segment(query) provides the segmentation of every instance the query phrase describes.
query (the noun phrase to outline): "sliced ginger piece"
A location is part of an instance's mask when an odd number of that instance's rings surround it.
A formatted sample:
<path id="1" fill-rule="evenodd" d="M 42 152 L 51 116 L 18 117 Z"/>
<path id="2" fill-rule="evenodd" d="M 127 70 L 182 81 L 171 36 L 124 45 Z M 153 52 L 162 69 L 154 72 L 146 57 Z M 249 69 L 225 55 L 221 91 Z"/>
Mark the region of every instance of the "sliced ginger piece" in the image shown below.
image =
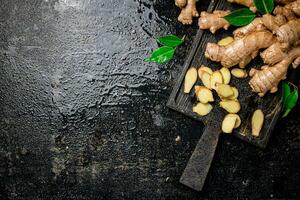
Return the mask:
<path id="1" fill-rule="evenodd" d="M 252 128 L 252 135 L 256 137 L 259 137 L 260 132 L 262 128 L 264 120 L 264 115 L 262 111 L 262 110 L 259 109 L 257 110 L 253 113 L 251 122 Z"/>
<path id="2" fill-rule="evenodd" d="M 200 79 L 201 79 L 203 72 L 206 72 L 211 75 L 212 73 L 213 75 L 213 73 L 212 69 L 206 66 L 202 65 L 201 66 L 198 70 L 198 75 Z"/>
<path id="3" fill-rule="evenodd" d="M 190 68 L 189 68 L 185 76 L 184 85 L 184 93 L 189 93 L 193 87 L 197 80 L 197 72 L 196 68 L 192 67 Z"/>
<path id="4" fill-rule="evenodd" d="M 233 42 L 234 40 L 234 38 L 230 36 L 226 37 L 222 39 L 219 41 L 218 40 L 218 45 L 222 46 L 226 46 Z"/>
<path id="5" fill-rule="evenodd" d="M 227 111 L 229 113 L 234 114 L 239 112 L 241 108 L 239 101 L 235 100 L 222 100 L 220 103 L 220 107 L 221 107 Z"/>
<path id="6" fill-rule="evenodd" d="M 209 89 L 211 89 L 211 75 L 209 73 L 205 72 L 203 72 L 201 78 L 201 82 L 202 80 L 203 85 Z"/>
<path id="7" fill-rule="evenodd" d="M 227 114 L 230 116 L 236 117 L 236 120 L 234 128 L 238 128 L 241 124 L 241 120 L 239 115 L 235 114 Z"/>
<path id="8" fill-rule="evenodd" d="M 234 114 L 227 114 L 224 119 L 222 123 L 222 131 L 225 133 L 232 133 L 233 129 L 238 128 L 241 124 L 241 120 L 239 116 L 240 115 Z"/>
<path id="9" fill-rule="evenodd" d="M 197 103 L 197 105 L 193 107 L 192 111 L 193 109 L 193 113 L 194 112 L 200 115 L 200 116 L 204 116 L 210 113 L 212 109 L 213 108 L 211 104 L 207 103 L 205 104 L 201 103 Z"/>
<path id="10" fill-rule="evenodd" d="M 238 78 L 246 78 L 248 75 L 246 71 L 246 70 L 241 69 L 237 68 L 235 68 L 231 70 L 231 74 L 234 76 Z"/>
<path id="11" fill-rule="evenodd" d="M 211 76 L 211 83 L 210 85 L 212 89 L 216 89 L 218 83 L 219 84 L 223 84 L 223 78 L 221 72 L 218 70 L 214 72 L 213 73 Z"/>
<path id="12" fill-rule="evenodd" d="M 234 91 L 233 91 L 232 87 L 226 84 L 218 84 L 216 90 L 218 94 L 221 98 L 227 98 L 234 95 Z"/>
<path id="13" fill-rule="evenodd" d="M 238 96 L 239 96 L 239 92 L 237 88 L 235 87 L 231 87 L 231 89 L 232 89 L 234 94 L 232 94 L 234 95 L 228 98 L 231 100 L 237 100 Z"/>
<path id="14" fill-rule="evenodd" d="M 202 103 L 204 103 L 213 102 L 214 100 L 212 91 L 207 88 L 203 86 L 195 86 L 195 92 L 198 100 Z"/>
<path id="15" fill-rule="evenodd" d="M 228 68 L 224 67 L 223 66 L 220 70 L 220 71 L 222 75 L 224 84 L 229 84 L 229 83 L 231 79 L 231 74 Z"/>
<path id="16" fill-rule="evenodd" d="M 233 116 L 229 114 L 228 115 L 227 114 L 222 122 L 222 131 L 225 133 L 232 133 L 233 130 L 235 126 L 237 120 L 236 116 Z"/>

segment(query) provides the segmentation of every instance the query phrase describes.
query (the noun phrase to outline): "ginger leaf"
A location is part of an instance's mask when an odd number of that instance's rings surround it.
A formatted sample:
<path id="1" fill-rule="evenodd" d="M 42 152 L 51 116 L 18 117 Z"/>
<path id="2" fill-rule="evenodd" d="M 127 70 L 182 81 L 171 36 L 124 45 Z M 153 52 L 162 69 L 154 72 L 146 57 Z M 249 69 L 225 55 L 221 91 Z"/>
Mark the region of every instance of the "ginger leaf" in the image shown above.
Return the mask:
<path id="1" fill-rule="evenodd" d="M 223 18 L 228 21 L 231 25 L 236 26 L 243 26 L 247 25 L 253 21 L 255 19 L 256 15 L 252 11 L 247 8 L 242 8 L 244 9 L 239 9 L 232 12 L 228 15 Z"/>
<path id="2" fill-rule="evenodd" d="M 283 107 L 287 106 L 285 105 L 287 101 L 287 99 L 291 92 L 290 91 L 290 86 L 285 82 L 282 83 L 282 87 L 283 93 L 282 91 L 283 95 Z"/>
<path id="3" fill-rule="evenodd" d="M 292 109 L 296 106 L 298 98 L 298 89 L 295 85 L 291 84 L 283 83 L 283 114 L 282 118 L 286 117 Z M 292 85 L 294 87 L 293 92 L 291 92 L 290 85 Z"/>
<path id="4" fill-rule="evenodd" d="M 261 14 L 265 14 L 270 13 L 272 12 L 274 7 L 274 3 L 273 0 L 254 0 L 254 3 L 257 9 Z"/>
<path id="5" fill-rule="evenodd" d="M 172 47 L 176 47 L 182 44 L 183 43 L 183 39 L 180 38 L 174 35 L 168 35 L 166 36 L 165 36 L 158 38 L 157 42 L 158 40 L 158 44 L 159 43 L 165 46 Z"/>
<path id="6" fill-rule="evenodd" d="M 291 109 L 295 107 L 298 99 L 298 92 L 299 91 L 295 90 L 288 96 L 287 101 L 286 108 Z"/>
<path id="7" fill-rule="evenodd" d="M 175 49 L 171 47 L 165 46 L 164 46 L 157 49 L 152 53 L 150 57 L 145 60 L 145 61 L 149 62 L 153 62 L 161 64 L 165 63 L 172 59 L 174 55 Z"/>

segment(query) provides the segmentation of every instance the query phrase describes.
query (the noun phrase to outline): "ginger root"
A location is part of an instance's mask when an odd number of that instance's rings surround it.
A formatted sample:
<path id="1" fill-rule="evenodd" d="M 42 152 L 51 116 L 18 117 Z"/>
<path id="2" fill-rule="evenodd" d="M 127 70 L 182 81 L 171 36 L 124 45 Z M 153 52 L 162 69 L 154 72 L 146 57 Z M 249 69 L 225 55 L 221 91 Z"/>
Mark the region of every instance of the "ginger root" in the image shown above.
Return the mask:
<path id="1" fill-rule="evenodd" d="M 262 97 L 263 96 L 270 90 L 271 93 L 275 93 L 278 89 L 277 87 L 280 80 L 284 80 L 286 77 L 286 75 L 288 68 L 293 61 L 299 62 L 298 60 L 300 56 L 300 47 L 299 47 L 292 49 L 282 61 L 273 66 L 264 66 L 259 70 L 254 69 L 254 68 L 250 70 L 250 76 L 252 77 L 249 83 L 251 87 L 254 92 L 258 93 L 258 95 Z"/>
<path id="2" fill-rule="evenodd" d="M 292 65 L 295 70 L 300 64 L 300 57 L 299 57 L 295 59 L 292 64 Z"/>
<path id="3" fill-rule="evenodd" d="M 300 0 L 289 3 L 286 5 L 282 7 L 283 6 L 276 6 L 273 12 L 276 15 L 280 14 L 286 17 L 289 21 L 292 20 L 296 19 L 296 15 L 300 16 Z"/>
<path id="4" fill-rule="evenodd" d="M 222 66 L 229 68 L 238 64 L 240 64 L 241 68 L 245 67 L 251 60 L 251 59 L 255 58 L 258 53 L 259 49 L 267 48 L 277 41 L 276 37 L 272 33 L 268 31 L 261 31 L 259 32 L 255 32 L 251 33 L 240 39 L 236 39 L 226 47 L 223 47 L 213 43 L 208 43 L 205 52 L 205 57 L 213 61 L 221 62 Z"/>
<path id="5" fill-rule="evenodd" d="M 200 29 L 209 29 L 213 34 L 219 29 L 223 28 L 226 30 L 228 29 L 230 25 L 223 17 L 229 14 L 230 12 L 231 11 L 226 11 L 216 10 L 212 13 L 210 13 L 203 11 L 202 13 L 201 11 L 200 17 L 198 23 Z"/>
<path id="6" fill-rule="evenodd" d="M 278 28 L 286 23 L 286 20 L 284 16 L 282 15 L 278 15 L 274 16 L 269 14 L 266 14 L 261 17 L 256 18 L 249 24 L 243 27 L 239 28 L 234 31 L 234 37 L 237 38 L 241 38 L 253 32 L 262 31 L 266 30 L 267 29 L 274 33 Z"/>
<path id="7" fill-rule="evenodd" d="M 277 42 L 272 45 L 260 54 L 260 55 L 263 60 L 265 64 L 269 65 L 273 65 L 279 62 L 285 58 L 287 54 L 286 53 L 286 52 L 288 48 L 289 47 L 285 44 L 287 43 L 279 43 Z"/>
<path id="8" fill-rule="evenodd" d="M 182 9 L 180 15 L 178 17 L 178 21 L 179 21 L 183 24 L 192 24 L 193 17 L 198 17 L 199 15 L 199 14 L 196 8 L 196 0 L 176 0 L 175 3 L 178 7 Z"/>
<path id="9" fill-rule="evenodd" d="M 254 4 L 253 0 L 227 0 L 228 2 L 233 3 L 234 3 L 246 6 L 247 8 L 248 6 L 250 10 L 254 12 L 256 12 L 257 9 L 256 8 Z"/>
<path id="10" fill-rule="evenodd" d="M 292 20 L 278 28 L 279 29 L 275 31 L 275 33 L 279 41 L 279 42 L 286 43 L 289 45 L 294 45 L 295 47 L 298 43 L 299 45 L 300 35 L 300 19 L 296 19 L 298 20 Z"/>
<path id="11" fill-rule="evenodd" d="M 281 4 L 286 4 L 296 1 L 294 0 L 275 0 L 276 3 Z"/>

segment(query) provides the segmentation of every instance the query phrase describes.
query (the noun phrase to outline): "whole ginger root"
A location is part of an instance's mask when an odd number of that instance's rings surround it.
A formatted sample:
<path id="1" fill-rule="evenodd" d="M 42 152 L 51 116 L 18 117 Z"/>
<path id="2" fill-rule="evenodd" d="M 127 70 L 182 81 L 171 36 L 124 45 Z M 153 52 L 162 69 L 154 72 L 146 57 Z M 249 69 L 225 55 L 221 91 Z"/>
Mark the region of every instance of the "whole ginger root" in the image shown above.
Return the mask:
<path id="1" fill-rule="evenodd" d="M 250 10 L 254 12 L 256 12 L 257 9 L 256 8 L 254 4 L 253 0 L 227 0 L 228 2 L 233 3 L 234 3 L 246 6 L 247 8 L 248 6 Z"/>
<path id="2" fill-rule="evenodd" d="M 286 24 L 286 20 L 284 16 L 282 15 L 278 15 L 274 16 L 270 14 L 266 14 L 261 17 L 256 18 L 249 24 L 243 27 L 239 28 L 236 29 L 233 33 L 235 38 L 241 38 L 248 34 L 253 32 L 262 31 L 267 29 L 274 33 L 275 31 L 279 29 L 279 27 L 285 24 Z"/>
<path id="3" fill-rule="evenodd" d="M 226 30 L 228 29 L 230 25 L 223 17 L 229 14 L 230 12 L 231 11 L 226 11 L 216 10 L 212 12 L 214 13 L 209 13 L 204 11 L 202 12 L 201 13 L 198 23 L 200 29 L 209 29 L 213 34 L 219 29 L 223 28 Z"/>
<path id="4" fill-rule="evenodd" d="M 256 32 L 251 33 L 240 39 L 236 39 L 226 47 L 220 46 L 217 44 L 212 43 L 208 43 L 205 52 L 205 57 L 213 61 L 220 62 L 223 66 L 228 68 L 239 64 L 241 68 L 244 68 L 251 60 L 257 56 L 259 49 L 267 48 L 277 41 L 276 37 L 272 33 L 268 31 L 262 31 Z"/>
<path id="5" fill-rule="evenodd" d="M 292 49 L 282 61 L 273 66 L 264 66 L 259 70 L 254 69 L 254 68 L 250 70 L 250 76 L 252 77 L 249 83 L 251 87 L 254 92 L 258 93 L 258 95 L 262 97 L 263 96 L 270 90 L 271 93 L 275 93 L 278 89 L 277 86 L 280 81 L 285 79 L 287 73 L 288 67 L 292 64 L 293 60 L 294 62 L 298 67 L 299 63 L 300 51 L 300 47 L 296 48 Z"/>
<path id="6" fill-rule="evenodd" d="M 185 25 L 188 24 L 192 24 L 193 20 L 193 17 L 198 17 L 199 15 L 199 14 L 196 8 L 196 0 L 175 0 L 175 5 L 182 9 L 180 15 L 178 17 L 178 21 Z"/>
<path id="7" fill-rule="evenodd" d="M 296 20 L 289 21 L 289 22 L 283 25 L 276 30 L 275 33 L 279 41 L 279 42 L 286 43 L 289 45 L 293 45 L 296 46 L 299 44 L 300 36 L 300 19 L 296 19 Z"/>
<path id="8" fill-rule="evenodd" d="M 265 64 L 269 65 L 273 65 L 279 62 L 284 59 L 287 55 L 288 46 L 286 43 L 282 43 L 276 42 L 278 43 L 275 43 L 261 53 L 260 54 L 260 55 L 263 60 Z"/>

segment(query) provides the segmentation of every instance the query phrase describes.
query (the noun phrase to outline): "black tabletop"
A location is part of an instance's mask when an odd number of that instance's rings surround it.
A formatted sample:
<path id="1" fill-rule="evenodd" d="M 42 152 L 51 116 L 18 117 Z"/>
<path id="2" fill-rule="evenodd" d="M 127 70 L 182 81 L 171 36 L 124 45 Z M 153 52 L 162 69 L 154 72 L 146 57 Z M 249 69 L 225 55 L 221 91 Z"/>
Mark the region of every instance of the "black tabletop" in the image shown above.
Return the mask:
<path id="1" fill-rule="evenodd" d="M 203 130 L 203 125 L 167 108 L 166 103 L 175 81 L 179 74 L 197 31 L 196 21 L 192 26 L 184 26 L 177 22 L 179 11 L 172 0 L 29 0 L 0 0 L 0 199 L 150 199 L 241 199 L 300 198 L 300 127 L 299 104 L 289 117 L 279 122 L 267 148 L 263 150 L 228 135 L 222 135 L 204 189 L 201 193 L 193 191 L 179 183 L 180 176 Z M 145 58 L 157 47 L 156 38 L 167 34 L 186 35 L 185 43 L 176 50 L 175 59 L 165 65 L 160 65 L 144 62 Z M 199 1 L 198 10 L 206 10 L 209 1 Z"/>

